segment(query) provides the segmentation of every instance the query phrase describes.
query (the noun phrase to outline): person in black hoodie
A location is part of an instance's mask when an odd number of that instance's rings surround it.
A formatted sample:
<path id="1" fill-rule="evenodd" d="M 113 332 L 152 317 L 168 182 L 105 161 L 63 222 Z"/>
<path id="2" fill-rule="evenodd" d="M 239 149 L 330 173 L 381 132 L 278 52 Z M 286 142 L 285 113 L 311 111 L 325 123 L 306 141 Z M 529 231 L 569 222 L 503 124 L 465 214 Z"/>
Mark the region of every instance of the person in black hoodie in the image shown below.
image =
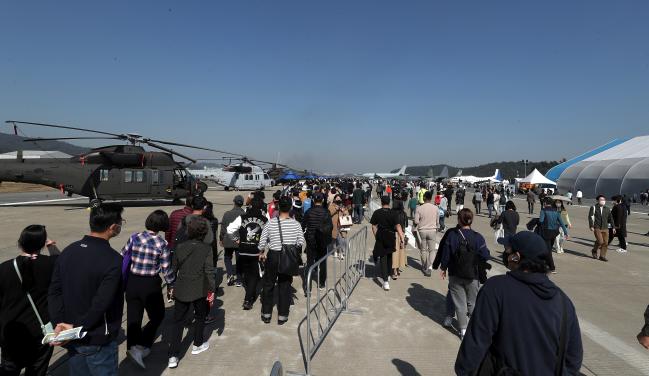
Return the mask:
<path id="1" fill-rule="evenodd" d="M 26 376 L 45 376 L 52 353 L 52 346 L 40 344 L 44 334 L 41 325 L 49 322 L 49 315 L 47 311 L 47 293 L 55 263 L 59 253 L 53 242 L 47 238 L 47 233 L 43 225 L 29 225 L 21 232 L 18 242 L 20 253 L 18 257 L 11 259 L 0 264 L 0 344 L 1 352 L 0 375 L 19 375 L 24 368 Z M 50 256 L 39 255 L 44 246 L 48 249 Z M 34 306 L 30 303 L 27 294 L 31 296 Z"/>
<path id="2" fill-rule="evenodd" d="M 544 375 L 577 375 L 581 367 L 583 354 L 580 330 L 575 308 L 570 300 L 547 276 L 547 247 L 543 239 L 535 233 L 525 231 L 498 241 L 507 247 L 502 259 L 511 271 L 505 275 L 490 277 L 479 292 L 472 318 L 458 353 L 455 365 L 456 375 L 495 374 L 505 368 L 513 375 L 517 374 L 529 376 Z"/>
<path id="3" fill-rule="evenodd" d="M 123 207 L 113 202 L 92 208 L 89 220 L 90 234 L 66 247 L 56 262 L 50 286 L 48 299 L 50 318 L 56 333 L 76 327 L 82 327 L 87 334 L 84 338 L 64 344 L 68 351 L 68 368 L 71 375 L 117 375 L 118 365 L 118 344 L 117 337 L 121 327 L 124 298 L 121 285 L 122 277 L 121 271 L 122 257 L 109 243 L 110 239 L 120 234 L 123 221 L 122 217 Z"/>

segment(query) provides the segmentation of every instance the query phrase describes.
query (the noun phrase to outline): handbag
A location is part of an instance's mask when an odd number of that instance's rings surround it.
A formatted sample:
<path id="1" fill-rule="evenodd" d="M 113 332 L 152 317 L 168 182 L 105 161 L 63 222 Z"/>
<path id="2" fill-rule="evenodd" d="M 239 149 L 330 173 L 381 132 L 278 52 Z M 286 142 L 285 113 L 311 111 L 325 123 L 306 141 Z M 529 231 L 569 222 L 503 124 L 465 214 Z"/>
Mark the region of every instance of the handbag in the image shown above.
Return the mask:
<path id="1" fill-rule="evenodd" d="M 288 245 L 283 243 L 283 237 L 281 227 L 281 222 L 279 218 L 277 218 L 282 248 L 279 259 L 278 269 L 278 273 L 287 275 L 292 276 L 297 276 L 299 273 L 299 267 L 301 263 L 301 247 L 295 244 Z"/>
<path id="2" fill-rule="evenodd" d="M 51 322 L 44 323 L 32 298 L 30 293 L 27 290 L 26 294 L 32 308 L 39 322 L 43 335 L 46 336 L 49 334 L 53 334 L 54 330 Z M 17 259 L 13 259 L 13 265 L 15 270 L 18 276 L 21 286 L 22 286 L 23 280 L 17 264 Z"/>
<path id="3" fill-rule="evenodd" d="M 353 224 L 352 216 L 350 215 L 346 215 L 344 216 L 340 215 L 339 218 L 339 224 L 341 227 L 352 226 Z"/>

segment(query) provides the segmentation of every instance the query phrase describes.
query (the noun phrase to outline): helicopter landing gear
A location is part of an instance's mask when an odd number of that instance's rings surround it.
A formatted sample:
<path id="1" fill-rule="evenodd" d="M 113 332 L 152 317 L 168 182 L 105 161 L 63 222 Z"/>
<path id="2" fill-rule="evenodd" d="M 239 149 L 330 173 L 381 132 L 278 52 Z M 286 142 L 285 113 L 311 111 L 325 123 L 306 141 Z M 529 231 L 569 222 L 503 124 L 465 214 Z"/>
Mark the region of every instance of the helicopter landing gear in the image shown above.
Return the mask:
<path id="1" fill-rule="evenodd" d="M 181 204 L 181 199 L 179 197 L 175 197 L 172 201 L 172 204 L 175 205 Z"/>
<path id="2" fill-rule="evenodd" d="M 225 191 L 229 191 L 230 190 L 229 186 L 225 186 L 224 189 Z"/>
<path id="3" fill-rule="evenodd" d="M 72 197 L 73 193 L 72 191 L 68 191 L 67 194 L 68 197 Z"/>
<path id="4" fill-rule="evenodd" d="M 100 199 L 96 198 L 95 199 L 91 199 L 89 203 L 91 208 L 96 208 L 100 206 L 101 206 L 102 201 Z"/>

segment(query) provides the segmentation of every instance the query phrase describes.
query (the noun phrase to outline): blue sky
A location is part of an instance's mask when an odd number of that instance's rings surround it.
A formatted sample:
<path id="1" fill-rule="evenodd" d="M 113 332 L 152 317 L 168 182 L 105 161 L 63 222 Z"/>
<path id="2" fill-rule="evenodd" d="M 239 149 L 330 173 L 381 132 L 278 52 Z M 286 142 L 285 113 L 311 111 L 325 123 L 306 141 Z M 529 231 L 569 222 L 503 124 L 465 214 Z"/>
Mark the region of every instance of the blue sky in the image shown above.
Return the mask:
<path id="1" fill-rule="evenodd" d="M 59 123 L 120 132 L 138 132 L 152 137 L 229 150 L 262 159 L 276 159 L 300 167 L 335 172 L 386 171 L 404 165 L 447 163 L 462 167 L 500 160 L 569 158 L 617 137 L 649 134 L 649 1 L 305 1 L 297 1 L 1 2 L 0 12 L 0 118 Z M 29 135 L 47 135 L 51 133 L 24 128 Z"/>

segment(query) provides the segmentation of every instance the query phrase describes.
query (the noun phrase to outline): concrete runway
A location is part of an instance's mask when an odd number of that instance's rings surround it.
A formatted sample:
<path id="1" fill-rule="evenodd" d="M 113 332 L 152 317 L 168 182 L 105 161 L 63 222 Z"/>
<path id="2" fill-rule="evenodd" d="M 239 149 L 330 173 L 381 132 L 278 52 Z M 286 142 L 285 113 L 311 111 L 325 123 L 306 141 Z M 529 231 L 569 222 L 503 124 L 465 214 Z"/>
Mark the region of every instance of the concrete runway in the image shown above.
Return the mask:
<path id="1" fill-rule="evenodd" d="M 398 281 L 391 282 L 391 291 L 385 292 L 371 279 L 362 279 L 351 298 L 352 307 L 361 311 L 360 315 L 343 315 L 334 326 L 313 360 L 314 375 L 450 375 L 459 345 L 458 336 L 441 326 L 444 315 L 444 297 L 447 287 L 436 273 L 430 279 L 418 272 L 419 252 L 409 247 L 409 267 Z M 632 215 L 629 224 L 629 252 L 625 254 L 614 252 L 615 246 L 610 248 L 608 264 L 589 257 L 593 239 L 587 228 L 587 207 L 571 206 L 569 210 L 573 224 L 572 239 L 566 243 L 566 253 L 555 256 L 558 274 L 550 276 L 569 296 L 577 307 L 584 344 L 584 362 L 582 372 L 587 375 L 649 375 L 649 353 L 637 344 L 635 337 L 643 324 L 643 312 L 649 301 L 649 275 L 645 272 L 649 267 L 649 237 L 641 235 L 649 231 L 649 215 Z M 147 369 L 141 370 L 125 357 L 125 340 L 120 346 L 120 375 L 206 374 L 223 375 L 268 375 L 273 362 L 281 359 L 286 370 L 304 372 L 297 332 L 298 323 L 304 316 L 305 308 L 299 277 L 292 284 L 296 291 L 289 324 L 282 326 L 263 324 L 259 319 L 259 303 L 250 311 L 241 311 L 243 289 L 221 285 L 218 294 L 218 321 L 209 327 L 211 350 L 196 356 L 185 354 L 176 370 L 166 370 L 167 358 L 165 337 L 171 311 L 168 307 L 166 320 L 150 357 L 146 359 Z M 37 223 L 46 225 L 51 238 L 55 239 L 61 248 L 87 233 L 86 199 L 76 201 L 45 202 L 27 206 L 0 208 L 0 261 L 10 260 L 17 254 L 16 241 L 20 231 L 28 224 Z M 124 215 L 127 221 L 122 234 L 111 242 L 115 249 L 121 248 L 130 234 L 143 229 L 144 220 L 151 211 L 160 208 L 169 212 L 179 207 L 163 202 L 138 202 L 127 207 Z M 217 217 L 230 208 L 234 192 L 211 190 L 205 195 L 214 202 Z M 485 215 L 476 217 L 474 228 L 485 236 L 494 257 L 499 258 L 501 246 L 496 246 Z M 56 192 L 48 196 L 44 193 L 13 194 L 9 197 L 0 196 L 1 203 L 62 198 Z M 58 348 L 51 364 L 51 375 L 66 375 L 64 351 Z M 523 225 L 529 220 L 524 202 L 517 202 Z M 493 261 L 494 273 L 504 273 L 504 268 Z M 447 226 L 453 226 L 456 220 L 452 217 L 447 220 Z M 219 269 L 224 268 L 221 259 Z"/>

